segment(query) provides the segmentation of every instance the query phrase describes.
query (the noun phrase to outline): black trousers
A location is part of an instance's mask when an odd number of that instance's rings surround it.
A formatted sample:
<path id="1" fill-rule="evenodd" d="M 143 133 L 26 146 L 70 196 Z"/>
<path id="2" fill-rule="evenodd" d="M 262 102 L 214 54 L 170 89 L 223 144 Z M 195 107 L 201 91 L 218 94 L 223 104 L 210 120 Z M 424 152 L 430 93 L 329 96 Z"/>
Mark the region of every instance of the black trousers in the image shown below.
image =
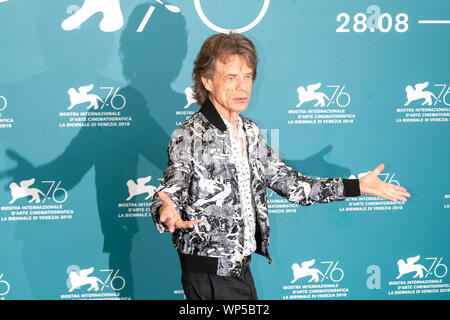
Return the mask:
<path id="1" fill-rule="evenodd" d="M 240 277 L 225 276 L 221 276 L 205 273 L 182 271 L 181 281 L 187 300 L 258 300 L 253 277 L 250 270 L 250 265 L 243 268 Z"/>

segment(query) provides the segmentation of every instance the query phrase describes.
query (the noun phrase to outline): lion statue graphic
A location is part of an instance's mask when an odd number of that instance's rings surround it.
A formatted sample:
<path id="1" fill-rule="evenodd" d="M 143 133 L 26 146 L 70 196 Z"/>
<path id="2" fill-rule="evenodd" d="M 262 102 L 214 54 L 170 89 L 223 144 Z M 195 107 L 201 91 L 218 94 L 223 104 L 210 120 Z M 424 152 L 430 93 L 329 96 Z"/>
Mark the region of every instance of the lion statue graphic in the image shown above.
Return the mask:
<path id="1" fill-rule="evenodd" d="M 423 278 L 423 275 L 424 277 L 423 271 L 427 272 L 427 270 L 423 265 L 419 264 L 414 264 L 420 259 L 420 255 L 413 257 L 411 257 L 406 259 L 406 263 L 403 259 L 399 259 L 397 263 L 399 270 L 399 274 L 396 278 L 396 279 L 400 279 L 403 275 L 408 273 L 415 272 L 413 278 L 418 278 L 416 277 Z"/>
<path id="2" fill-rule="evenodd" d="M 322 272 L 319 270 L 315 268 L 309 268 L 314 265 L 315 261 L 315 259 L 311 260 L 305 261 L 301 263 L 301 266 L 296 263 L 293 264 L 292 267 L 294 278 L 291 282 L 291 283 L 295 283 L 298 279 L 310 276 L 311 278 L 307 281 L 310 282 L 319 282 L 319 275 L 324 276 Z"/>
<path id="3" fill-rule="evenodd" d="M 93 267 L 86 269 L 81 270 L 79 266 L 72 265 L 67 268 L 67 273 L 69 274 L 69 278 L 67 280 L 67 286 L 70 292 L 81 287 L 85 285 L 90 285 L 90 287 L 86 290 L 91 291 L 91 290 L 98 291 L 99 289 L 99 283 L 103 285 L 105 284 L 98 278 L 92 276 L 88 276 L 94 271 Z"/>
<path id="4" fill-rule="evenodd" d="M 21 181 L 18 186 L 18 184 L 14 182 L 12 182 L 9 186 L 11 193 L 12 198 L 9 202 L 9 205 L 13 203 L 18 199 L 30 196 L 33 197 L 27 202 L 31 203 L 33 202 L 37 203 L 41 202 L 40 194 L 41 195 L 45 198 L 47 198 L 45 194 L 40 190 L 37 188 L 29 188 L 33 183 L 34 185 L 35 180 L 33 177 L 32 179 Z"/>

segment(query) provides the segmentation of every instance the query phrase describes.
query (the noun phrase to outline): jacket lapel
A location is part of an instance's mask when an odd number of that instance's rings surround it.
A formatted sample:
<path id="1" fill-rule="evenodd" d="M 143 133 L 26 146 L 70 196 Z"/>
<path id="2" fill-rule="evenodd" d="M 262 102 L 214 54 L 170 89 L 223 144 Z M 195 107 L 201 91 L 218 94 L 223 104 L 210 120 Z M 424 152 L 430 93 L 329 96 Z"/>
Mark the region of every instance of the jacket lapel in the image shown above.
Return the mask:
<path id="1" fill-rule="evenodd" d="M 225 124 L 220 115 L 212 103 L 209 99 L 207 99 L 200 109 L 199 112 L 203 114 L 206 119 L 217 128 L 223 132 L 227 130 L 227 128 Z"/>

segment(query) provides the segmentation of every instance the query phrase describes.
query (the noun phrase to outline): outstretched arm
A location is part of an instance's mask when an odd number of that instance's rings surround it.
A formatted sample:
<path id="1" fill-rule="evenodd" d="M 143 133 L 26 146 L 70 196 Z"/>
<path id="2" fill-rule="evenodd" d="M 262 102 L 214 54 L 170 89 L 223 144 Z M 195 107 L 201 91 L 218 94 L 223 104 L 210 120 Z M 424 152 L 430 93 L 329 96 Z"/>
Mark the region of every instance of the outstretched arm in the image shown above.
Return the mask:
<path id="1" fill-rule="evenodd" d="M 395 201 L 399 201 L 406 202 L 410 195 L 404 187 L 384 182 L 377 177 L 384 169 L 384 164 L 381 164 L 375 168 L 375 169 L 359 179 L 360 185 L 361 194 L 376 196 L 388 200 Z"/>
<path id="2" fill-rule="evenodd" d="M 360 179 L 324 178 L 312 178 L 305 176 L 286 165 L 279 155 L 274 152 L 270 147 L 267 147 L 268 153 L 268 186 L 280 195 L 290 201 L 303 205 L 311 205 L 317 202 L 329 202 L 337 200 L 343 200 L 347 197 L 355 196 L 359 196 L 360 194 L 376 196 L 388 200 L 406 202 L 410 195 L 406 188 L 389 183 L 384 182 L 377 177 L 384 169 L 384 164 L 381 164 L 376 168 Z"/>
<path id="3" fill-rule="evenodd" d="M 183 209 L 187 201 L 188 193 L 188 189 L 192 173 L 192 167 L 191 163 L 192 157 L 192 152 L 191 141 L 188 134 L 182 129 L 178 129 L 173 134 L 168 149 L 168 155 L 169 157 L 168 166 L 163 175 L 161 183 L 156 193 L 153 197 L 151 205 L 151 212 L 156 228 L 160 233 L 167 232 L 174 232 L 176 228 L 192 228 L 199 220 L 183 221 L 182 216 Z"/>
<path id="4" fill-rule="evenodd" d="M 270 147 L 267 144 L 260 132 L 258 140 L 259 145 L 258 154 L 261 155 L 262 161 L 266 166 L 265 174 L 267 182 L 267 186 L 281 196 L 290 201 L 305 206 L 309 206 L 317 202 L 322 203 L 326 203 L 339 200 L 343 200 L 347 197 L 356 196 L 360 195 L 359 183 L 357 179 L 327 178 L 312 178 L 301 173 L 295 170 L 285 163 L 283 159 Z"/>

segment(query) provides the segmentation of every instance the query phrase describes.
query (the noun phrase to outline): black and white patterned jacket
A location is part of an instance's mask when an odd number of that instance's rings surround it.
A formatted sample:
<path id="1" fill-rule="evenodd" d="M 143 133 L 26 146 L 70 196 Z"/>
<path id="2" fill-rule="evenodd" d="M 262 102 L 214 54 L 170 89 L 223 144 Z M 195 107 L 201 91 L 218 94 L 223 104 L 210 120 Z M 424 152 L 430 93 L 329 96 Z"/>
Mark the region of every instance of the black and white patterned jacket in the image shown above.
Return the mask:
<path id="1" fill-rule="evenodd" d="M 224 122 L 211 102 L 207 101 L 191 118 L 186 121 L 173 133 L 168 149 L 169 162 L 157 191 L 163 191 L 171 198 L 183 220 L 199 219 L 201 221 L 192 229 L 177 229 L 173 234 L 173 243 L 180 256 L 182 268 L 187 271 L 207 272 L 223 276 L 239 276 L 243 265 L 244 223 L 241 210 L 236 168 L 230 160 L 231 152 L 231 141 Z M 305 176 L 289 167 L 267 144 L 256 123 L 245 117 L 240 115 L 245 133 L 251 176 L 252 195 L 256 216 L 256 231 L 255 236 L 257 244 L 256 252 L 268 258 L 271 264 L 268 248 L 270 231 L 267 202 L 267 188 L 273 189 L 276 193 L 292 202 L 308 206 L 318 202 L 324 203 L 339 200 L 344 200 L 346 196 L 359 196 L 359 181 L 337 178 L 312 178 Z M 158 232 L 168 232 L 168 228 L 159 220 L 159 208 L 163 203 L 155 193 L 150 209 Z"/>

